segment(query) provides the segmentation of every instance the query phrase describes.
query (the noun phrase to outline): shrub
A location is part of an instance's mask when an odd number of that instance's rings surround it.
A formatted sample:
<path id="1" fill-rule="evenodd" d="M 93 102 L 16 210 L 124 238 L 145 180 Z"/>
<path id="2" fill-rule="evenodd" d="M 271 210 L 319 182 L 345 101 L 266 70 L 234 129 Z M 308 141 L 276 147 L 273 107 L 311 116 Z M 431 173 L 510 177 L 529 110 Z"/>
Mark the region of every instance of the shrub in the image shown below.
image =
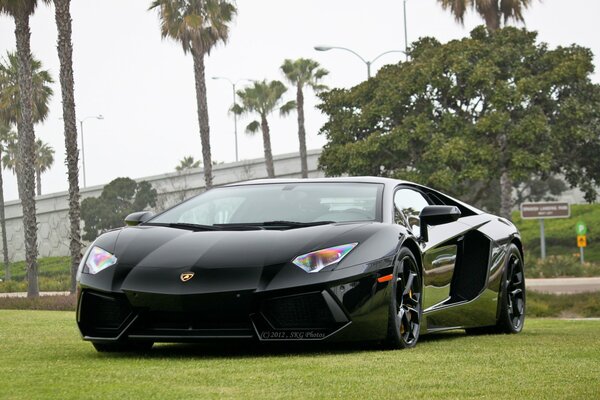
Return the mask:
<path id="1" fill-rule="evenodd" d="M 532 278 L 549 278 L 570 276 L 571 277 L 579 277 L 600 276 L 600 264 L 587 262 L 580 264 L 579 255 L 576 255 L 549 256 L 544 260 L 539 259 L 535 260 L 530 260 L 526 265 L 526 276 Z"/>

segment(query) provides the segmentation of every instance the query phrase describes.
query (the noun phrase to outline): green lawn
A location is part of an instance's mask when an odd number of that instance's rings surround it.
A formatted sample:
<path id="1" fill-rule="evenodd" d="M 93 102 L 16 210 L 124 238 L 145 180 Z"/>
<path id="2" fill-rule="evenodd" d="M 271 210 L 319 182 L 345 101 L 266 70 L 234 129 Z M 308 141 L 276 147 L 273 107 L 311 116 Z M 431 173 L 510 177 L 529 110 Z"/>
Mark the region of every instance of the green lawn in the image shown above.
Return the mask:
<path id="1" fill-rule="evenodd" d="M 157 345 L 151 352 L 140 355 L 97 354 L 90 344 L 80 341 L 72 312 L 17 311 L 0 310 L 0 399 L 47 399 L 120 398 L 124 399 L 209 398 L 423 398 L 427 399 L 478 398 L 533 398 L 538 399 L 597 398 L 600 386 L 599 362 L 600 358 L 600 321 L 529 320 L 521 335 L 469 336 L 457 332 L 426 338 L 415 349 L 407 351 L 384 351 L 374 347 L 343 346 L 328 350 L 321 348 L 267 348 L 252 346 L 212 345 Z"/>

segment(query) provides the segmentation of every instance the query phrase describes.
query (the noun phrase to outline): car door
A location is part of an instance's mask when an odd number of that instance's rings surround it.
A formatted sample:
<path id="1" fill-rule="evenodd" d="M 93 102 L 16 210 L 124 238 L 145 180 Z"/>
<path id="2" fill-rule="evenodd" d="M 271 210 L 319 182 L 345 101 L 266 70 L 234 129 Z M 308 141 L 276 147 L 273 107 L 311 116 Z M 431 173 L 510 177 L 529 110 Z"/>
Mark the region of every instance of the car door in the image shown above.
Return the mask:
<path id="1" fill-rule="evenodd" d="M 458 221 L 435 226 L 428 226 L 428 242 L 422 243 L 423 255 L 423 308 L 425 312 L 442 305 L 450 299 L 451 287 L 452 280 L 457 260 L 458 251 L 465 232 L 469 231 L 469 226 Z M 399 186 L 394 195 L 394 204 L 396 215 L 396 223 L 406 226 L 418 237 L 422 229 L 420 225 L 419 214 L 424 207 L 438 203 L 432 199 L 425 193 L 416 188 L 405 186 Z"/>

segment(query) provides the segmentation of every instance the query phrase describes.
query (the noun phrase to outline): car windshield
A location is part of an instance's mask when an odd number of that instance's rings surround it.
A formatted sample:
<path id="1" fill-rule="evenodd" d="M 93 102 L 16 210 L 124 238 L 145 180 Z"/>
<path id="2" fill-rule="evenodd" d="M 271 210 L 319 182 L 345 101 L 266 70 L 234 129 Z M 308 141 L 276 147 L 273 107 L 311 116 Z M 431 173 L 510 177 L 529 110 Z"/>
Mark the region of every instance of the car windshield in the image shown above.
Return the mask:
<path id="1" fill-rule="evenodd" d="M 182 203 L 150 220 L 147 224 L 192 224 L 208 226 L 223 224 L 261 224 L 279 222 L 292 222 L 304 224 L 314 224 L 330 222 L 365 221 L 377 221 L 380 217 L 382 185 L 369 183 L 337 183 L 307 183 L 261 184 L 216 188 Z"/>

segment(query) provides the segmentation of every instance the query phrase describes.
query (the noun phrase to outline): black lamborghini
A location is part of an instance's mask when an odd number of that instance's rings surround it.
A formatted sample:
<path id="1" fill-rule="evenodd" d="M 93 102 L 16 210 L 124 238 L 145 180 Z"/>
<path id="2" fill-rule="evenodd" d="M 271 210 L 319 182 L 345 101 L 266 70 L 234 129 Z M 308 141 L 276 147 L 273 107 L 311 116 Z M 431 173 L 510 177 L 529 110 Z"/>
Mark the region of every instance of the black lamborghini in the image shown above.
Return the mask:
<path id="1" fill-rule="evenodd" d="M 353 177 L 303 180 L 288 179 L 252 181 L 215 188 L 155 216 L 148 212 L 137 212 L 126 217 L 126 227 L 105 233 L 89 246 L 78 271 L 77 323 L 84 339 L 91 342 L 98 351 L 120 351 L 150 348 L 154 342 L 182 342 L 215 339 L 251 339 L 262 341 L 376 340 L 396 348 L 414 347 L 421 334 L 457 328 L 512 333 L 521 332 L 525 314 L 525 289 L 522 241 L 516 227 L 506 219 L 491 215 L 427 187 L 394 179 Z"/>

